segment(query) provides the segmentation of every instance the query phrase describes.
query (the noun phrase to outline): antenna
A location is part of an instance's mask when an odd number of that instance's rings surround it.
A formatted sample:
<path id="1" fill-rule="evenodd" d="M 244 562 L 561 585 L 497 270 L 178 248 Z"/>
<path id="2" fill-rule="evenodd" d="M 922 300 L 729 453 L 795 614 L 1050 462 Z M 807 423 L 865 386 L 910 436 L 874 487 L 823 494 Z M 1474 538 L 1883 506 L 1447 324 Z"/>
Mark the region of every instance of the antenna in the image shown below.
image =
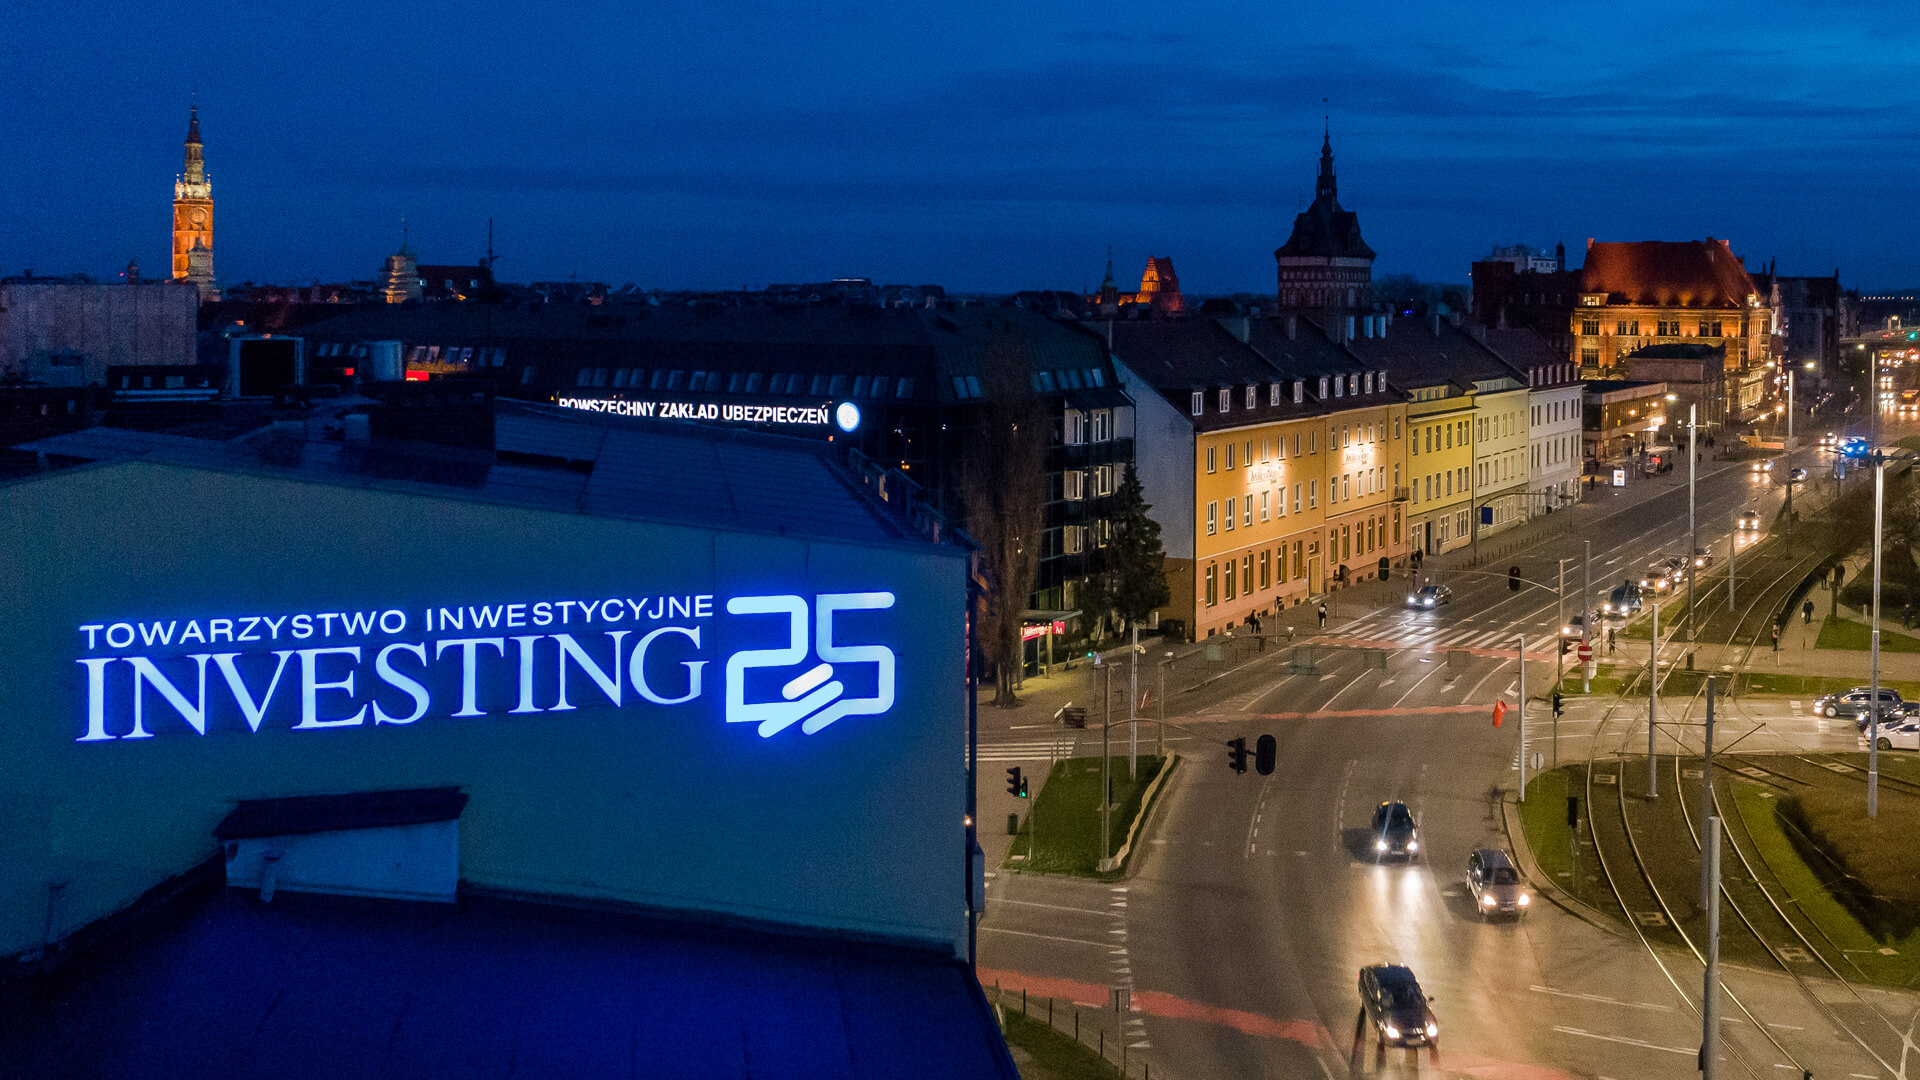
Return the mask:
<path id="1" fill-rule="evenodd" d="M 486 260 L 486 266 L 491 273 L 496 257 L 493 248 L 493 219 L 489 216 L 488 225 L 488 246 Z"/>

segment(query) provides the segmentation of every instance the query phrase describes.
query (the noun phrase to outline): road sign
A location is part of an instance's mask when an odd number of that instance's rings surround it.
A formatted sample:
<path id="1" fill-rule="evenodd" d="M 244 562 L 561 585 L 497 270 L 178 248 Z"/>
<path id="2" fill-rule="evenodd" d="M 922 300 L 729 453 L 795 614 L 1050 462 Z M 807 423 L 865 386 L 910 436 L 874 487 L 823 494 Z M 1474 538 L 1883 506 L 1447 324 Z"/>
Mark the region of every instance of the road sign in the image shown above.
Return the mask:
<path id="1" fill-rule="evenodd" d="M 1584 640 L 1579 644 L 1577 654 L 1579 660 L 1583 663 L 1591 660 L 1593 656 L 1593 651 L 1590 643 Z"/>

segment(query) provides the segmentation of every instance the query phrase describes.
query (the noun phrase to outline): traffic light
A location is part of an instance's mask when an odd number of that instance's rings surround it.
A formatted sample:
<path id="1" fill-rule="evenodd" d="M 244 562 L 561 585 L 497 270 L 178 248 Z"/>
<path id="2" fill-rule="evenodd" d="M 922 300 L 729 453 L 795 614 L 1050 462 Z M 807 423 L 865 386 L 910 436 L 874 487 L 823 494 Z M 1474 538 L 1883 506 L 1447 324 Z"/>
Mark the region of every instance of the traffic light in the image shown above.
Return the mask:
<path id="1" fill-rule="evenodd" d="M 1556 691 L 1551 696 L 1552 715 L 1558 717 L 1562 715 L 1564 698 L 1562 693 Z"/>
<path id="2" fill-rule="evenodd" d="M 1026 798 L 1028 794 L 1027 782 L 1020 766 L 1007 768 L 1007 789 L 1009 794 L 1022 798 Z"/>
<path id="3" fill-rule="evenodd" d="M 1390 580 L 1391 562 L 1389 558 L 1384 556 L 1379 559 L 1378 566 L 1380 580 L 1385 581 Z"/>
<path id="4" fill-rule="evenodd" d="M 1510 566 L 1508 571 L 1510 591 L 1517 592 L 1521 589 L 1521 569 L 1517 566 Z"/>
<path id="5" fill-rule="evenodd" d="M 1567 824 L 1570 828 L 1577 827 L 1578 821 L 1579 796 L 1569 795 L 1566 799 L 1566 818 Z"/>
<path id="6" fill-rule="evenodd" d="M 1228 741 L 1230 767 L 1238 774 L 1244 774 L 1247 768 L 1247 762 L 1248 752 L 1246 748 L 1246 740 L 1242 738 L 1236 738 Z"/>
<path id="7" fill-rule="evenodd" d="M 1255 767 L 1258 774 L 1264 776 L 1271 775 L 1274 771 L 1277 746 L 1274 736 L 1263 733 L 1256 742 Z"/>

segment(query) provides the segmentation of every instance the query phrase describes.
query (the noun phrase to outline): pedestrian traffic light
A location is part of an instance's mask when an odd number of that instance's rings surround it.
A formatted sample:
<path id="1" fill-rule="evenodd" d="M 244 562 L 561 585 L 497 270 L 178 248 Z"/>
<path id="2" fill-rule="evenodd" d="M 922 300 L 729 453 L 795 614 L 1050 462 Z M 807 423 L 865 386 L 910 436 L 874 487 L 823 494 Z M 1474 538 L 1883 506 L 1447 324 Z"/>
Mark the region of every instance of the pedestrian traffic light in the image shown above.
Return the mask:
<path id="1" fill-rule="evenodd" d="M 1020 766 L 1007 768 L 1007 789 L 1009 794 L 1022 798 L 1028 797 L 1027 783 Z"/>
<path id="2" fill-rule="evenodd" d="M 1510 591 L 1517 592 L 1521 589 L 1521 569 L 1517 566 L 1510 566 L 1508 571 Z"/>
<path id="3" fill-rule="evenodd" d="M 1244 774 L 1247 768 L 1247 762 L 1248 752 L 1246 748 L 1246 740 L 1242 738 L 1236 738 L 1228 741 L 1230 767 L 1238 774 Z"/>
<path id="4" fill-rule="evenodd" d="M 1255 767 L 1258 774 L 1264 776 L 1271 775 L 1274 771 L 1277 746 L 1274 736 L 1263 733 L 1256 742 Z"/>
<path id="5" fill-rule="evenodd" d="M 1562 715 L 1564 698 L 1562 693 L 1556 691 L 1551 696 L 1552 715 L 1558 717 Z"/>

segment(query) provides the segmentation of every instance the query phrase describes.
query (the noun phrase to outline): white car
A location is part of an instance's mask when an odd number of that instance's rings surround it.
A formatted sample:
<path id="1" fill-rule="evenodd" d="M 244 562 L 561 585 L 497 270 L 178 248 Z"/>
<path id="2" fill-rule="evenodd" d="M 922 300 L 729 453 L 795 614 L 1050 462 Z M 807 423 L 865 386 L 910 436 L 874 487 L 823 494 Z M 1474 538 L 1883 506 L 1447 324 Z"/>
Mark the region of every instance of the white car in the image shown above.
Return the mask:
<path id="1" fill-rule="evenodd" d="M 1894 726 L 1882 726 L 1877 741 L 1877 747 L 1882 750 L 1899 749 L 1920 751 L 1920 721 L 1907 721 Z"/>

